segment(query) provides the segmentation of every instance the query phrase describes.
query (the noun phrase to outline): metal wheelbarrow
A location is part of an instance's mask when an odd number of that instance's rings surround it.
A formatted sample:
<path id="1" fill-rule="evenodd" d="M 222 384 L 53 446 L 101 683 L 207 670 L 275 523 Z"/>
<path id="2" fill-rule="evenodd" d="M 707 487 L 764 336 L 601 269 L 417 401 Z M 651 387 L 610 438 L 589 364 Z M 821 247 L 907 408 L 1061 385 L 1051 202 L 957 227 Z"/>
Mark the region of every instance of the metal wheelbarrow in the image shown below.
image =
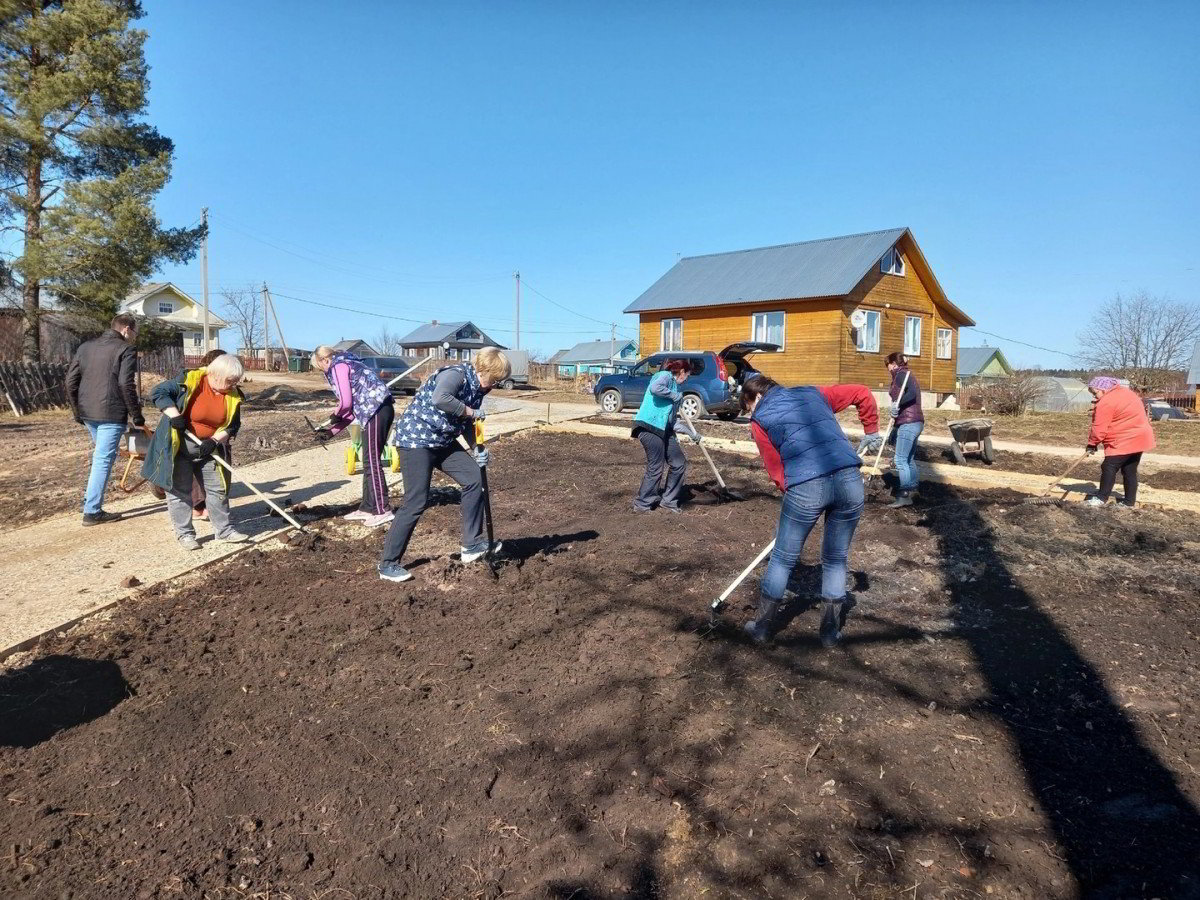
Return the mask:
<path id="1" fill-rule="evenodd" d="M 132 493 L 145 482 L 146 478 L 141 478 L 131 485 L 127 484 L 131 470 L 135 462 L 145 460 L 153 433 L 152 429 L 147 426 L 137 427 L 131 425 L 124 437 L 119 449 L 119 455 L 129 457 L 118 486 L 126 493 Z"/>
<path id="2" fill-rule="evenodd" d="M 955 462 L 964 465 L 966 453 L 979 453 L 986 464 L 994 463 L 995 456 L 991 436 L 993 421 L 985 418 L 966 419 L 947 423 L 953 438 L 950 449 Z"/>

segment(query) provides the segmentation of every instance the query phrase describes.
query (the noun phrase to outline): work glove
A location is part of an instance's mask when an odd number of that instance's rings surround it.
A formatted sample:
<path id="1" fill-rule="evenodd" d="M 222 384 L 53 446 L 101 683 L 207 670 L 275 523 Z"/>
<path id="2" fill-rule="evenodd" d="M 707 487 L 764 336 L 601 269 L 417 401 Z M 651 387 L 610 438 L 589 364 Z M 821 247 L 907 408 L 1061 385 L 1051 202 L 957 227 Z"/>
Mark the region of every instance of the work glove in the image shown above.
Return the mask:
<path id="1" fill-rule="evenodd" d="M 181 414 L 169 418 L 170 427 L 174 429 L 182 431 L 186 430 L 187 424 L 187 419 L 185 415 Z"/>
<path id="2" fill-rule="evenodd" d="M 211 456 L 215 451 L 218 445 L 211 437 L 201 440 L 200 444 L 195 446 L 195 453 L 197 458 L 203 458 Z"/>
<path id="3" fill-rule="evenodd" d="M 145 419 L 141 412 L 135 412 L 131 419 L 132 425 L 137 428 L 144 428 L 145 424 Z"/>
<path id="4" fill-rule="evenodd" d="M 471 415 L 474 420 L 478 421 L 482 421 L 486 419 L 486 414 L 482 407 L 471 410 Z"/>
<path id="5" fill-rule="evenodd" d="M 876 452 L 882 447 L 883 441 L 882 436 L 876 432 L 871 434 L 865 434 L 858 444 L 858 451 L 860 454 Z"/>
<path id="6" fill-rule="evenodd" d="M 73 408 L 72 410 L 74 421 L 81 425 L 86 424 L 80 412 L 77 408 Z"/>
<path id="7" fill-rule="evenodd" d="M 893 402 L 890 406 L 889 410 L 891 418 L 895 419 L 899 416 L 900 412 L 900 406 L 898 402 Z"/>
<path id="8" fill-rule="evenodd" d="M 333 436 L 331 430 L 325 427 L 321 427 L 314 430 L 313 434 L 314 440 L 323 443 L 329 440 Z"/>
<path id="9" fill-rule="evenodd" d="M 1090 456 L 1095 455 L 1098 449 L 1098 445 L 1088 445 L 1086 448 L 1086 453 Z"/>
<path id="10" fill-rule="evenodd" d="M 482 468 L 487 466 L 490 460 L 490 454 L 487 448 L 482 446 L 478 446 L 474 448 L 473 454 L 476 462 Z"/>
<path id="11" fill-rule="evenodd" d="M 693 432 L 690 436 L 694 443 L 698 445 L 701 443 L 702 438 L 699 432 Z"/>

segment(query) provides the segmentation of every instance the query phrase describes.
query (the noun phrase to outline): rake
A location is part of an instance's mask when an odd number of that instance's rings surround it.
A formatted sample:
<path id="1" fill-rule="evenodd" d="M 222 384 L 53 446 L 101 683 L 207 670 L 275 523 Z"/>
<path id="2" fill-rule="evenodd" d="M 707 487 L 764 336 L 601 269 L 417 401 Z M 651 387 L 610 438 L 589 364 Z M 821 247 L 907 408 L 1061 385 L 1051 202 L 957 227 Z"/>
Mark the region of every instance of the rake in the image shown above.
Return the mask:
<path id="1" fill-rule="evenodd" d="M 1069 466 L 1063 474 L 1053 481 L 1042 495 L 1038 497 L 1022 500 L 1023 505 L 1054 505 L 1063 503 L 1063 498 L 1051 496 L 1052 492 L 1081 464 L 1088 458 L 1089 454 L 1085 452 Z"/>
<path id="2" fill-rule="evenodd" d="M 776 542 L 773 538 L 759 554 L 737 577 L 710 606 L 710 623 L 715 626 L 721 613 L 726 606 L 728 598 L 733 592 L 763 561 L 773 550 Z"/>
<path id="3" fill-rule="evenodd" d="M 873 477 L 880 476 L 883 474 L 880 468 L 880 463 L 884 449 L 888 442 L 895 425 L 896 418 L 892 417 L 889 422 L 888 428 L 884 436 L 877 453 L 876 459 L 873 465 L 861 468 L 862 473 L 866 475 L 865 480 L 868 484 Z M 902 399 L 911 373 L 906 371 L 900 391 L 897 397 Z"/>
<path id="4" fill-rule="evenodd" d="M 708 463 L 717 481 L 719 487 L 716 493 L 719 502 L 731 502 L 742 501 L 746 499 L 744 495 L 732 490 L 728 489 L 725 482 L 706 448 L 702 442 L 697 444 Z"/>

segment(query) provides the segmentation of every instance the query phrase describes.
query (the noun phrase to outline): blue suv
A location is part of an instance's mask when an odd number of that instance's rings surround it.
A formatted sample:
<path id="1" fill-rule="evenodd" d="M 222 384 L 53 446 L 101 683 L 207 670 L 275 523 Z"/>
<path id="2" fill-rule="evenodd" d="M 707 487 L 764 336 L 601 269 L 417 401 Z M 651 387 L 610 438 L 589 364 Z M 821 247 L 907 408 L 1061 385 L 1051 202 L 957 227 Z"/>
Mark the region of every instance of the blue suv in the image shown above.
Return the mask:
<path id="1" fill-rule="evenodd" d="M 709 412 L 722 419 L 731 420 L 739 416 L 741 386 L 747 377 L 757 372 L 745 358 L 754 352 L 778 352 L 779 345 L 762 342 L 739 342 L 719 351 L 683 351 L 659 352 L 638 362 L 629 372 L 601 376 L 593 389 L 596 401 L 604 412 L 609 413 L 640 406 L 652 376 L 658 373 L 669 359 L 681 359 L 690 362 L 692 372 L 681 387 L 684 396 L 679 412 L 689 419 Z"/>

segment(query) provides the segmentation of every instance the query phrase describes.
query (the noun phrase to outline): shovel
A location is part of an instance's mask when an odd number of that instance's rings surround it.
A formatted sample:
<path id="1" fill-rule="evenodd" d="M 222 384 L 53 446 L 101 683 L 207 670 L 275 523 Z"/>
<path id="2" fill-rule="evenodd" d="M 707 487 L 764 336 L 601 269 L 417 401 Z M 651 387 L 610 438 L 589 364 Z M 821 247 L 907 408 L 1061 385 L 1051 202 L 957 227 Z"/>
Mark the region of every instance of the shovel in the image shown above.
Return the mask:
<path id="1" fill-rule="evenodd" d="M 1050 505 L 1063 503 L 1062 498 L 1051 496 L 1054 490 L 1081 464 L 1087 459 L 1089 454 L 1085 452 L 1066 469 L 1063 474 L 1053 481 L 1041 496 L 1033 498 L 1028 498 L 1022 501 L 1022 505 Z"/>
<path id="2" fill-rule="evenodd" d="M 321 432 L 322 428 L 315 425 L 307 415 L 303 415 L 304 420 L 313 433 L 317 434 Z M 325 440 L 321 440 L 320 445 L 323 449 L 328 450 L 327 444 Z"/>
<path id="3" fill-rule="evenodd" d="M 488 566 L 493 579 L 499 580 L 498 566 L 493 553 L 494 537 L 493 520 L 490 505 L 490 498 L 486 465 L 480 465 L 481 487 L 485 515 L 486 533 L 488 545 L 484 558 Z M 476 446 L 484 447 L 484 434 L 482 422 L 476 421 L 474 426 L 475 430 Z M 462 435 L 458 435 L 458 443 L 470 453 L 470 446 Z"/>
<path id="4" fill-rule="evenodd" d="M 711 469 L 717 481 L 719 487 L 716 493 L 719 502 L 733 502 L 745 500 L 745 496 L 737 492 L 728 489 L 723 479 L 709 453 L 702 442 L 698 446 Z"/>
<path id="5" fill-rule="evenodd" d="M 251 491 L 264 501 L 283 518 L 296 529 L 303 532 L 304 527 L 271 499 L 250 482 L 244 482 Z M 231 480 L 236 476 L 235 470 L 221 457 L 219 452 L 215 452 L 212 456 L 213 461 L 227 470 Z M 187 439 L 198 446 L 203 442 L 189 431 L 182 431 Z"/>
<path id="6" fill-rule="evenodd" d="M 717 599 L 712 602 L 710 609 L 710 623 L 715 626 L 719 616 L 724 609 L 728 598 L 733 592 L 763 561 L 772 551 L 776 541 L 772 539 L 759 554 L 737 577 L 722 593 Z"/>

